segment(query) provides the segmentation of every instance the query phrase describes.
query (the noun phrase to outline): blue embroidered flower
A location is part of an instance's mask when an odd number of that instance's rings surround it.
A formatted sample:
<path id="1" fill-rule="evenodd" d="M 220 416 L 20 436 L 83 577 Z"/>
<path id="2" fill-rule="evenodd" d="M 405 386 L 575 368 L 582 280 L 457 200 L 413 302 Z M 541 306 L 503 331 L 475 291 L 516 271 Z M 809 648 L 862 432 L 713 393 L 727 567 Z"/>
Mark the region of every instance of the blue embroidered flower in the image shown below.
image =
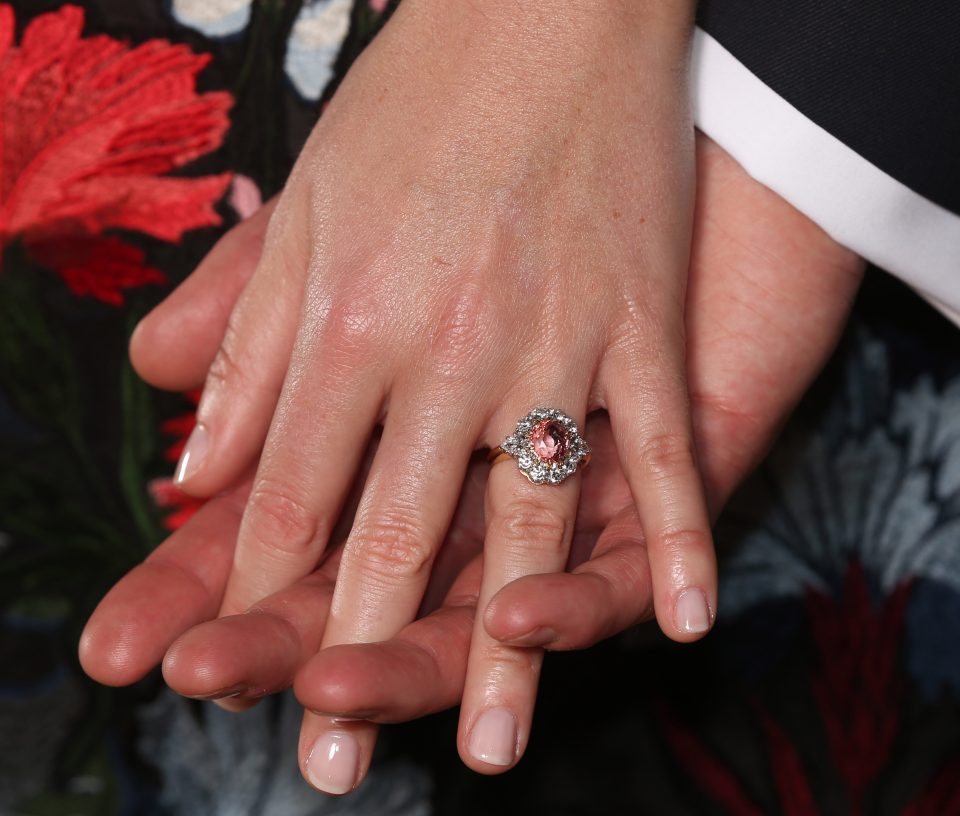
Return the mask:
<path id="1" fill-rule="evenodd" d="M 294 21 L 287 44 L 284 66 L 287 76 L 299 95 L 309 101 L 317 101 L 333 75 L 333 66 L 349 29 L 353 0 L 306 0 Z M 171 14 L 178 23 L 196 30 L 211 38 L 220 39 L 239 33 L 250 23 L 253 0 L 171 0 Z"/>
<path id="2" fill-rule="evenodd" d="M 239 715 L 207 705 L 202 719 L 197 718 L 190 702 L 167 690 L 140 711 L 140 751 L 163 775 L 162 805 L 171 816 L 260 816 L 267 813 L 288 816 L 362 816 L 373 813 L 382 816 L 429 816 L 430 782 L 425 772 L 407 759 L 385 759 L 374 763 L 367 781 L 356 792 L 341 798 L 320 796 L 303 781 L 298 768 L 297 745 L 303 710 L 289 691 Z"/>
<path id="3" fill-rule="evenodd" d="M 960 378 L 939 386 L 926 374 L 904 390 L 892 391 L 885 344 L 861 332 L 847 362 L 842 384 L 813 425 L 794 421 L 768 460 L 734 500 L 716 534 L 722 557 L 720 607 L 722 619 L 731 620 L 759 605 L 801 599 L 809 588 L 836 595 L 851 560 L 859 561 L 873 584 L 877 602 L 904 582 L 913 582 L 907 616 L 906 658 L 912 675 L 929 698 L 935 697 L 945 684 L 960 690 L 960 659 L 953 644 L 960 635 L 960 480 Z"/>
<path id="4" fill-rule="evenodd" d="M 885 594 L 910 577 L 926 577 L 949 585 L 960 593 L 960 439 L 960 380 L 937 389 L 928 377 L 921 377 L 911 388 L 891 394 L 884 345 L 861 334 L 856 354 L 845 371 L 845 393 L 835 398 L 815 429 L 793 426 L 777 446 L 767 463 L 736 499 L 717 535 L 722 549 L 731 555 L 724 561 L 720 612 L 734 616 L 761 602 L 803 594 L 808 587 L 828 592 L 843 578 L 849 560 L 858 559 Z"/>
<path id="5" fill-rule="evenodd" d="M 304 5 L 295 21 L 288 41 L 284 67 L 288 77 L 299 94 L 306 99 L 313 101 L 318 99 L 332 76 L 333 66 L 349 27 L 352 0 L 313 0 Z"/>

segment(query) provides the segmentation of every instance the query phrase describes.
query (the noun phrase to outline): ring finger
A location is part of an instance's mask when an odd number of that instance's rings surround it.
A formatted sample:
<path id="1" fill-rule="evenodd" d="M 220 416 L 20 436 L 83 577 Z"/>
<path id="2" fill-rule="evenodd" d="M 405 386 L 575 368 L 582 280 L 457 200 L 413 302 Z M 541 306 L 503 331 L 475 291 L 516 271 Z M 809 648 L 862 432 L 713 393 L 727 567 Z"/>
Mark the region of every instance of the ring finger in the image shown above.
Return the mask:
<path id="1" fill-rule="evenodd" d="M 554 404 L 573 407 L 573 416 L 536 409 L 523 418 L 503 447 L 515 455 L 516 462 L 496 460 L 489 477 L 486 498 L 486 532 L 483 573 L 478 608 L 483 610 L 497 591 L 510 582 L 526 575 L 564 571 L 568 559 L 580 490 L 580 475 L 575 471 L 588 457 L 578 434 L 586 412 L 587 390 L 585 382 L 580 388 L 554 394 Z M 458 744 L 463 762 L 476 771 L 489 774 L 502 772 L 517 763 L 528 741 L 543 651 L 506 645 L 489 637 L 479 615 L 474 625 L 460 717 Z M 492 427 L 503 428 L 509 421 L 505 416 L 498 418 Z M 570 375 L 565 381 L 574 384 L 579 378 Z"/>

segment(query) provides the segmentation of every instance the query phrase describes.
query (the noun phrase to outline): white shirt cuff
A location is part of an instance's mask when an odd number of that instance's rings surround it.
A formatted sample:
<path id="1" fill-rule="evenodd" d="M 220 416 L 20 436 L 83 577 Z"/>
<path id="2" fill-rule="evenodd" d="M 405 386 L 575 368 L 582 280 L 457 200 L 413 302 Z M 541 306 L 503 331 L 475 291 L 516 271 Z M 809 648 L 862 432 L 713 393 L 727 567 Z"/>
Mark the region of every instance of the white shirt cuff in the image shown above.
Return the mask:
<path id="1" fill-rule="evenodd" d="M 960 216 L 923 197 L 875 166 L 805 116 L 753 74 L 716 40 L 699 28 L 695 31 L 691 78 L 696 126 L 735 158 L 750 176 L 774 191 L 814 221 L 841 244 L 906 282 L 960 326 Z"/>

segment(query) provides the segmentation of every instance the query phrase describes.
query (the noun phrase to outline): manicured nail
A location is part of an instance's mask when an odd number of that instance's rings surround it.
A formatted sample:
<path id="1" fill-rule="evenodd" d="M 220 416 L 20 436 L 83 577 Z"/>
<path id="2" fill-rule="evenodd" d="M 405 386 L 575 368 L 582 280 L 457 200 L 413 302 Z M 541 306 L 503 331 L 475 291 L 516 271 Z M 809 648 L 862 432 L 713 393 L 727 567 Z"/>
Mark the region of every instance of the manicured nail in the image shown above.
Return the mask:
<path id="1" fill-rule="evenodd" d="M 687 589 L 682 592 L 677 600 L 675 610 L 675 624 L 678 629 L 686 633 L 697 634 L 706 632 L 711 627 L 711 617 L 706 598 L 703 592 L 698 589 Z"/>
<path id="2" fill-rule="evenodd" d="M 497 707 L 485 711 L 476 719 L 469 741 L 469 752 L 475 758 L 491 765 L 506 766 L 511 765 L 515 760 L 517 748 L 517 723 L 513 714 L 507 708 Z"/>
<path id="3" fill-rule="evenodd" d="M 345 794 L 354 788 L 359 771 L 360 752 L 358 742 L 352 734 L 345 732 L 330 732 L 319 737 L 314 744 L 308 757 L 306 765 L 308 778 L 313 786 L 322 791 L 331 794 Z"/>
<path id="4" fill-rule="evenodd" d="M 191 433 L 186 443 L 175 472 L 174 481 L 176 485 L 181 485 L 198 470 L 207 452 L 209 445 L 209 433 L 205 425 L 197 424 Z"/>

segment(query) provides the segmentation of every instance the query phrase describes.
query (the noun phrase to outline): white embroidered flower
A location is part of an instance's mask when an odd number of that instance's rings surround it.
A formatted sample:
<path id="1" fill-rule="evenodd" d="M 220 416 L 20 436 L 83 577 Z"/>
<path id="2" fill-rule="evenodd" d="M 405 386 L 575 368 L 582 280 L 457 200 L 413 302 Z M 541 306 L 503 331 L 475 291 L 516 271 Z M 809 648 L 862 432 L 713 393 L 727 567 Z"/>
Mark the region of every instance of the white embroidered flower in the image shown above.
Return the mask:
<path id="1" fill-rule="evenodd" d="M 721 550 L 729 553 L 721 569 L 721 615 L 734 616 L 761 602 L 802 595 L 808 587 L 830 592 L 844 576 L 849 559 L 858 559 L 887 593 L 908 577 L 926 577 L 960 590 L 960 406 L 960 379 L 938 389 L 926 376 L 891 397 L 884 345 L 870 338 L 861 338 L 856 357 L 847 369 L 845 388 L 832 398 L 831 406 L 813 429 L 793 428 L 778 444 L 768 462 L 736 499 L 717 533 Z"/>
<path id="2" fill-rule="evenodd" d="M 332 75 L 334 63 L 349 29 L 352 0 L 310 0 L 304 4 L 294 23 L 288 43 L 284 66 L 287 74 L 300 96 L 312 101 L 318 100 Z"/>
<path id="3" fill-rule="evenodd" d="M 194 29 L 211 38 L 217 38 L 229 36 L 243 30 L 250 21 L 252 0 L 172 0 L 171 11 L 174 18 L 180 24 Z"/>
<path id="4" fill-rule="evenodd" d="M 333 66 L 349 29 L 353 0 L 305 0 L 293 24 L 285 51 L 284 69 L 297 93 L 306 100 L 317 101 L 333 75 Z M 225 38 L 240 32 L 250 24 L 252 0 L 171 0 L 171 14 L 178 23 L 198 31 L 210 38 Z"/>

